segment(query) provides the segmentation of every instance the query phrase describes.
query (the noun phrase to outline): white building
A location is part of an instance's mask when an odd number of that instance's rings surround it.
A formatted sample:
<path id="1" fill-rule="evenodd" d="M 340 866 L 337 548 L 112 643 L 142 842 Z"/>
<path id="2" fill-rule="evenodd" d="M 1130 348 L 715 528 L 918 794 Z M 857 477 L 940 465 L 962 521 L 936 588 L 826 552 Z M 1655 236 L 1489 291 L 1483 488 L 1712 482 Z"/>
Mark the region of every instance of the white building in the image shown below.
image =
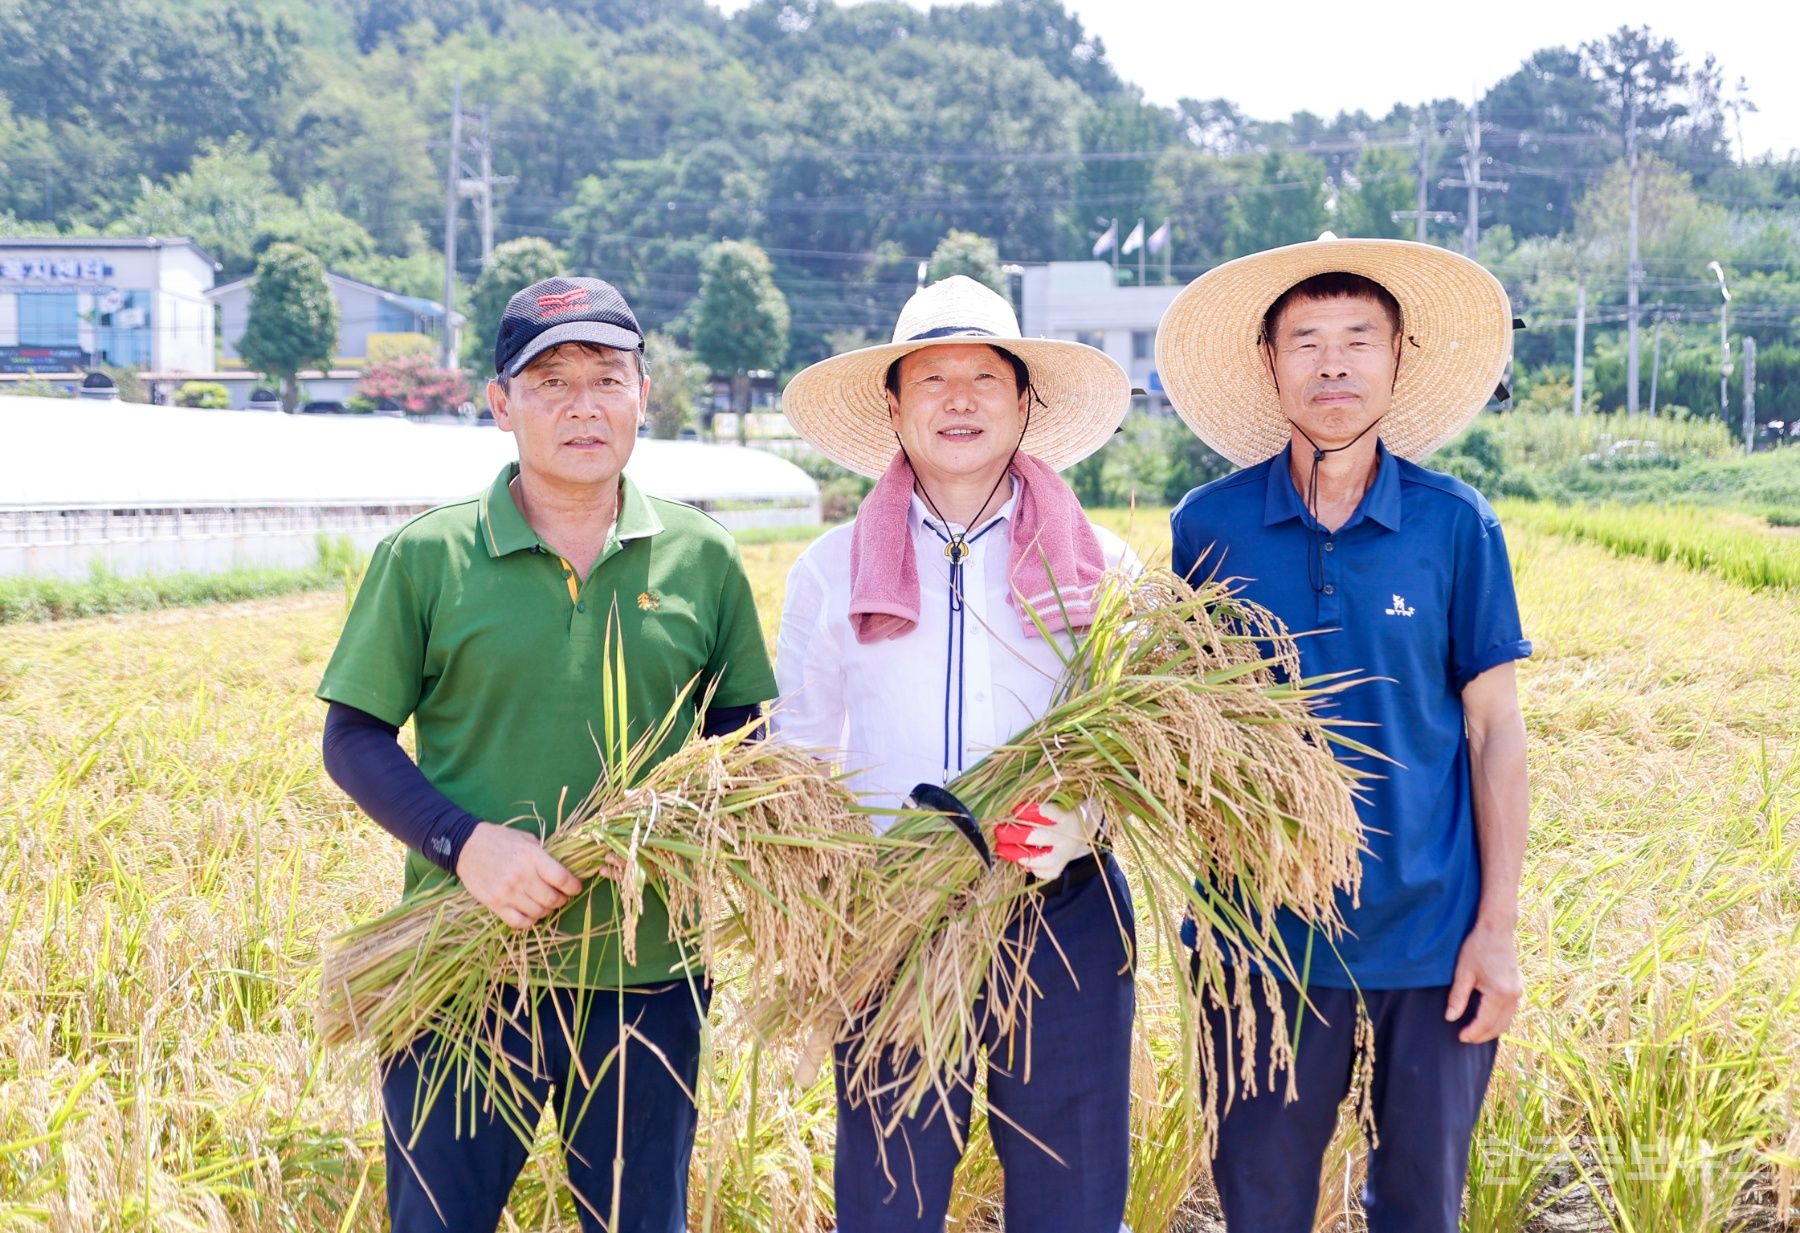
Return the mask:
<path id="1" fill-rule="evenodd" d="M 206 293 L 212 288 L 217 264 L 190 239 L 149 237 L 0 237 L 0 374 L 52 373 L 67 376 L 104 364 L 140 370 L 203 371 L 214 369 L 214 314 Z"/>
<path id="2" fill-rule="evenodd" d="M 371 337 L 399 334 L 424 334 L 436 340 L 442 337 L 444 310 L 439 302 L 405 295 L 328 271 L 325 277 L 339 312 L 339 336 L 333 359 L 339 367 L 366 361 Z M 226 362 L 242 360 L 236 346 L 247 329 L 254 274 L 214 288 L 208 298 L 219 307 L 221 352 Z M 459 330 L 465 319 L 460 313 L 451 313 L 451 330 Z"/>
<path id="3" fill-rule="evenodd" d="M 1160 410 L 1168 406 L 1154 362 L 1154 335 L 1163 313 L 1179 292 L 1182 286 L 1118 286 L 1110 263 L 1098 261 L 1052 262 L 1023 268 L 1021 330 L 1027 336 L 1072 340 L 1094 346 L 1114 358 L 1126 371 L 1134 388 L 1147 391 L 1149 409 Z"/>

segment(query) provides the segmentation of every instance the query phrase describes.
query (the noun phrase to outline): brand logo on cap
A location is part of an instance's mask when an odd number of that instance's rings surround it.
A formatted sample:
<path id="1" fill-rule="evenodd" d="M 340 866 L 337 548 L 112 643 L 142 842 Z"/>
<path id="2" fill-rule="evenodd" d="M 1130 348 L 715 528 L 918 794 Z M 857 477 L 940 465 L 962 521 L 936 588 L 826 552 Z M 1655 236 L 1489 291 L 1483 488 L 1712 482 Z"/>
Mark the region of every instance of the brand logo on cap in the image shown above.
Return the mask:
<path id="1" fill-rule="evenodd" d="M 576 288 L 567 292 L 537 296 L 536 302 L 541 314 L 553 314 L 588 305 L 588 291 L 584 288 Z"/>

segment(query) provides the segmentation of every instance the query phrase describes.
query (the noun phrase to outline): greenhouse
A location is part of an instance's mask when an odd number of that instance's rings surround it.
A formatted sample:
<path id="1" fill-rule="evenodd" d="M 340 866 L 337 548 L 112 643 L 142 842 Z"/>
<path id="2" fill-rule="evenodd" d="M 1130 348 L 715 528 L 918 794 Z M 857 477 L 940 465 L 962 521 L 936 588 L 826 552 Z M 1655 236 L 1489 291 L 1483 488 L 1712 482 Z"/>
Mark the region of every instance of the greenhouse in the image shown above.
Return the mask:
<path id="1" fill-rule="evenodd" d="M 386 416 L 309 416 L 10 397 L 0 398 L 0 437 L 5 458 L 0 496 L 0 573 L 81 577 L 99 565 L 119 573 L 209 571 L 240 564 L 300 565 L 315 560 L 320 536 L 343 537 L 365 552 L 393 527 L 426 508 L 482 489 L 516 452 L 511 438 L 492 425 L 423 424 Z M 639 438 L 626 472 L 652 495 L 694 504 L 734 529 L 818 523 L 819 486 L 793 463 L 764 452 L 732 446 Z"/>

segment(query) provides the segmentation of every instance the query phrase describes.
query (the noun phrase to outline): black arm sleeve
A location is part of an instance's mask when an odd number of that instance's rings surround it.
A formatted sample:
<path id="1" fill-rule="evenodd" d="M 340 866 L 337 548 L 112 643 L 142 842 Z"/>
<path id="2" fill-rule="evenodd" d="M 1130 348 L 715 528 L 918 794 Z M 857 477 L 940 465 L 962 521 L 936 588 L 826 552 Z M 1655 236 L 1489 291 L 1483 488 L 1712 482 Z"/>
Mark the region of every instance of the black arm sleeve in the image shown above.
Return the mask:
<path id="1" fill-rule="evenodd" d="M 701 719 L 701 736 L 706 737 L 720 736 L 735 731 L 753 720 L 761 717 L 762 711 L 760 704 L 751 704 L 746 706 L 710 708 L 703 713 Z M 751 740 L 761 739 L 765 732 L 764 727 L 760 726 L 752 736 Z"/>
<path id="2" fill-rule="evenodd" d="M 324 765 L 329 775 L 368 816 L 406 845 L 449 872 L 454 872 L 461 848 L 480 821 L 436 790 L 398 743 L 398 729 L 359 709 L 332 701 L 326 717 L 323 740 Z"/>

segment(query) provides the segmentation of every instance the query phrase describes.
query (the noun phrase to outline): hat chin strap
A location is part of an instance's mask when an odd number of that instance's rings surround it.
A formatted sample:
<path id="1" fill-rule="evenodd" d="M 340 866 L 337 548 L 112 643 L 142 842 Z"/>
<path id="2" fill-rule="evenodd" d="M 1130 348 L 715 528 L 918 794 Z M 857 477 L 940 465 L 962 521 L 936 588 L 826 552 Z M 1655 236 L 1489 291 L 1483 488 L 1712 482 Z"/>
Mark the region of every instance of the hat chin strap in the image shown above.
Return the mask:
<path id="1" fill-rule="evenodd" d="M 1385 418 L 1385 414 L 1377 417 L 1351 440 L 1337 447 L 1320 447 L 1299 423 L 1289 418 L 1290 425 L 1306 439 L 1312 450 L 1310 471 L 1304 501 L 1306 509 L 1312 520 L 1309 526 L 1308 581 L 1315 593 L 1322 592 L 1324 584 L 1323 541 L 1324 535 L 1319 517 L 1317 495 L 1319 470 L 1325 455 L 1349 449 L 1375 428 Z"/>

